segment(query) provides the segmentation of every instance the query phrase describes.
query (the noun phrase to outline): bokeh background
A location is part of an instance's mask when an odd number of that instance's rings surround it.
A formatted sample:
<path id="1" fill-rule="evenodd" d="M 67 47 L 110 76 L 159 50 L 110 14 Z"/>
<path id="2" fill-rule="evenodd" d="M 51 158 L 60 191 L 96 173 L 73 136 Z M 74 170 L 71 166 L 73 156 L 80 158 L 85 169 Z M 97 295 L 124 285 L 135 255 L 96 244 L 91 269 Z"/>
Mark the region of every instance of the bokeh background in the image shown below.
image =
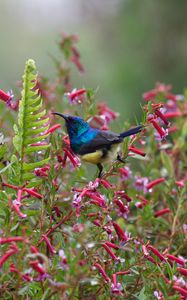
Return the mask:
<path id="1" fill-rule="evenodd" d="M 15 0 L 0 0 L 0 87 L 4 90 L 9 90 L 14 87 L 15 82 L 21 78 L 26 59 L 31 58 L 35 60 L 40 73 L 53 79 L 55 70 L 49 54 L 59 56 L 57 44 L 61 32 L 77 34 L 80 39 L 79 48 L 82 58 L 82 62 L 86 68 L 85 74 L 79 75 L 75 69 L 73 73 L 74 86 L 79 88 L 83 86 L 98 89 L 98 97 L 109 102 L 111 107 L 122 114 L 124 119 L 131 119 L 140 114 L 141 110 L 140 104 L 142 99 L 142 93 L 152 88 L 157 81 L 173 84 L 175 92 L 181 93 L 187 85 L 187 1 L 183 0 L 96 0 Z"/>

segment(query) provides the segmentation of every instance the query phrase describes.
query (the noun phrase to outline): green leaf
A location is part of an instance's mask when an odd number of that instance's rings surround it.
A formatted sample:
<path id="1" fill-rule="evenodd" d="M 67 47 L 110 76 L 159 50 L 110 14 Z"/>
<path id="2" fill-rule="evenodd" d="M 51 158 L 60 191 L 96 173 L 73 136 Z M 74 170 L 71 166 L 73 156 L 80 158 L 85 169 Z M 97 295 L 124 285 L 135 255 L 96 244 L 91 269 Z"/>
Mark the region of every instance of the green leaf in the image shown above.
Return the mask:
<path id="1" fill-rule="evenodd" d="M 19 168 L 16 169 L 15 175 L 20 185 L 24 184 L 27 180 L 30 181 L 30 186 L 32 186 L 32 180 L 34 180 L 34 186 L 41 180 L 35 180 L 34 169 L 44 166 L 48 162 L 49 158 L 49 151 L 46 157 L 46 150 L 51 146 L 46 140 L 49 135 L 50 134 L 46 134 L 49 127 L 48 123 L 49 119 L 46 115 L 46 110 L 42 108 L 42 100 L 39 94 L 37 89 L 35 87 L 37 80 L 35 63 L 33 60 L 29 59 L 26 63 L 25 69 L 23 77 L 23 84 L 22 97 L 19 103 L 18 124 L 14 124 L 14 129 L 15 135 L 13 141 L 14 147 L 18 154 Z M 35 143 L 37 143 L 37 146 L 30 146 Z M 43 159 L 41 159 L 41 152 L 43 153 Z M 43 143 L 44 139 L 45 141 L 44 145 Z M 40 150 L 40 154 L 38 153 Z"/>
<path id="2" fill-rule="evenodd" d="M 167 171 L 169 176 L 173 177 L 174 175 L 173 163 L 172 163 L 171 159 L 168 154 L 164 151 L 161 151 L 161 159 L 163 164 Z"/>
<path id="3" fill-rule="evenodd" d="M 143 287 L 140 292 L 139 297 L 138 295 L 138 300 L 147 300 L 147 296 L 145 294 L 145 287 Z"/>

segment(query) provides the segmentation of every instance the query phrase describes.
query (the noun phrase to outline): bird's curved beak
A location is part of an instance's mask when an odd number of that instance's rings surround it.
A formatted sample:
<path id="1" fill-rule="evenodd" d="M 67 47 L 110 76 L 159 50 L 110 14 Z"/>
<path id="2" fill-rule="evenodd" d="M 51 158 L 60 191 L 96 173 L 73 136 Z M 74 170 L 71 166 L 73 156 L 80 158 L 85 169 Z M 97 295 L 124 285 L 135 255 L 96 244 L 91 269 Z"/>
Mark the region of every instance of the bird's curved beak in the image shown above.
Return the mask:
<path id="1" fill-rule="evenodd" d="M 58 115 L 63 118 L 66 120 L 64 121 L 68 121 L 68 115 L 65 115 L 61 113 L 55 112 L 51 114 L 53 114 Z"/>

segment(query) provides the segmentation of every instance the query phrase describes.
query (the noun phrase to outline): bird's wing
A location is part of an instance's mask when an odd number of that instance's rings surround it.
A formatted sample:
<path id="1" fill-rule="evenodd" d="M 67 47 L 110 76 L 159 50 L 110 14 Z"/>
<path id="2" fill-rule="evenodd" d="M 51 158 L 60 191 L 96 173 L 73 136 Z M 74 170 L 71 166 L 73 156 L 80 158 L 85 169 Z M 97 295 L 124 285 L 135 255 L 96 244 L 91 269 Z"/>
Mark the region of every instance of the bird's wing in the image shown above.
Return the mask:
<path id="1" fill-rule="evenodd" d="M 90 141 L 87 143 L 85 143 L 80 147 L 79 152 L 78 154 L 82 155 L 95 152 L 96 151 L 100 149 L 105 149 L 103 148 L 109 149 L 111 144 L 119 143 L 122 142 L 123 138 L 120 137 L 120 135 L 109 131 L 98 131 L 98 133 L 95 138 Z"/>

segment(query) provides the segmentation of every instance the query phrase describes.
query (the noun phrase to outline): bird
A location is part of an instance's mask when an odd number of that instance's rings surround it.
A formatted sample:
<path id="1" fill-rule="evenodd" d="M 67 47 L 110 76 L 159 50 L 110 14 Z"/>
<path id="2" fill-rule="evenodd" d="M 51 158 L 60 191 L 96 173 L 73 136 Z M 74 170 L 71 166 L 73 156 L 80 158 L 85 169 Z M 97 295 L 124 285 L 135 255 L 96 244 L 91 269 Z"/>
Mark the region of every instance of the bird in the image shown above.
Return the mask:
<path id="1" fill-rule="evenodd" d="M 70 140 L 70 145 L 72 152 L 80 157 L 84 161 L 97 165 L 99 171 L 98 175 L 99 179 L 102 175 L 103 169 L 103 163 L 109 163 L 115 159 L 125 164 L 125 162 L 120 155 L 120 145 L 123 141 L 124 138 L 141 132 L 144 126 L 140 125 L 118 134 L 110 131 L 100 130 L 96 128 L 91 127 L 88 122 L 77 116 L 67 115 L 58 112 L 54 112 L 51 114 L 57 115 L 61 117 L 65 120 L 67 132 Z"/>

